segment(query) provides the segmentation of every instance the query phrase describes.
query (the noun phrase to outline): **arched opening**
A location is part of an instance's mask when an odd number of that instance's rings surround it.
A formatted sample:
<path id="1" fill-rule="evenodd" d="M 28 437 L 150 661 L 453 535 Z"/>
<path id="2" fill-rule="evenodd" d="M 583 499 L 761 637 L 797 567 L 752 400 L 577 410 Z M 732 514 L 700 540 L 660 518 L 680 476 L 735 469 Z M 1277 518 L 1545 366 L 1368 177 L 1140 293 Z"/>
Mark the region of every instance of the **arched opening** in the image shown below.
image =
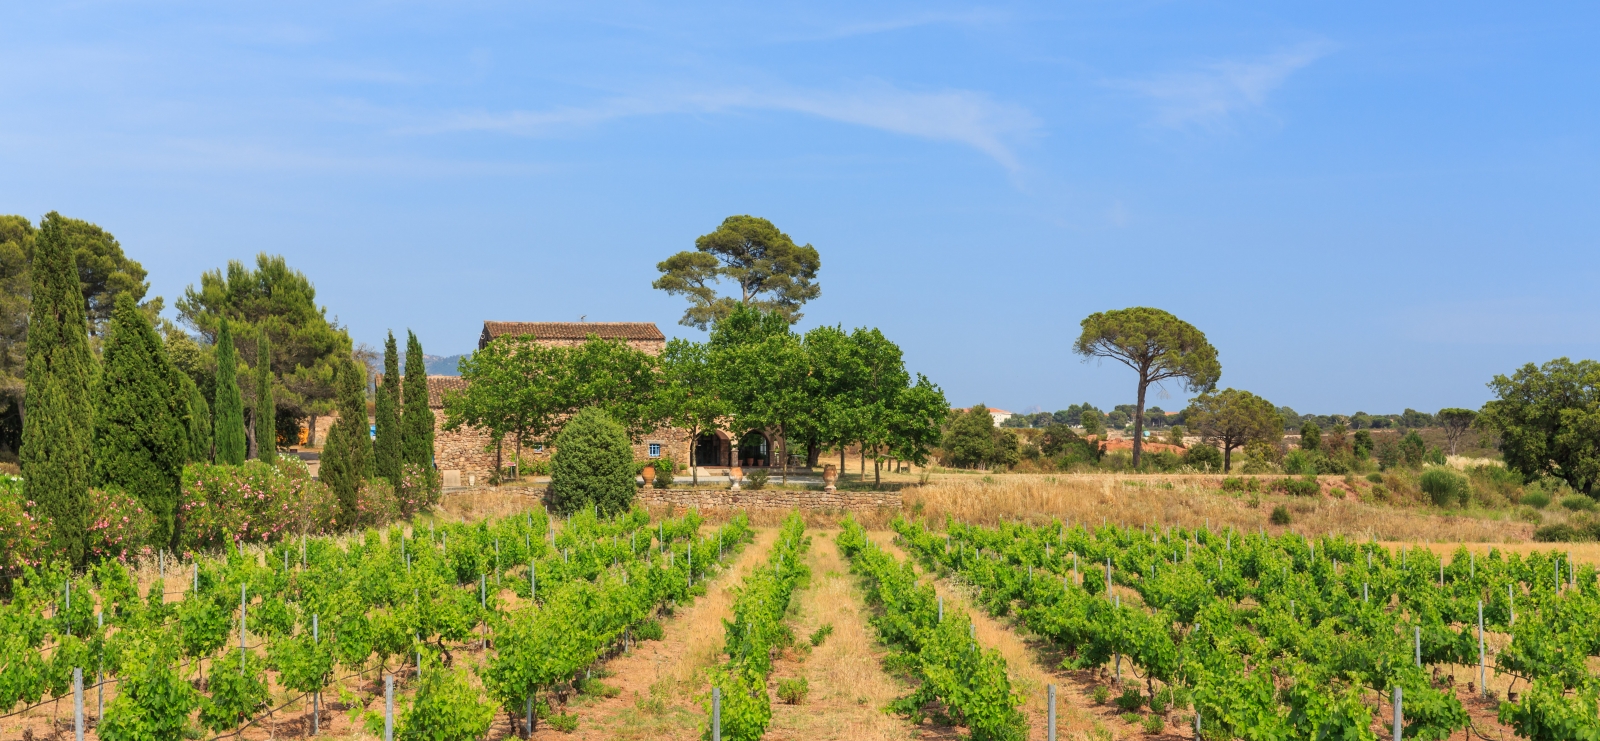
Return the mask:
<path id="1" fill-rule="evenodd" d="M 758 431 L 749 431 L 742 437 L 739 444 L 738 457 L 741 467 L 766 467 L 770 466 L 769 444 L 765 435 Z"/>
<path id="2" fill-rule="evenodd" d="M 714 433 L 704 433 L 697 438 L 694 450 L 694 466 L 720 466 L 725 465 L 725 445 L 723 439 Z"/>

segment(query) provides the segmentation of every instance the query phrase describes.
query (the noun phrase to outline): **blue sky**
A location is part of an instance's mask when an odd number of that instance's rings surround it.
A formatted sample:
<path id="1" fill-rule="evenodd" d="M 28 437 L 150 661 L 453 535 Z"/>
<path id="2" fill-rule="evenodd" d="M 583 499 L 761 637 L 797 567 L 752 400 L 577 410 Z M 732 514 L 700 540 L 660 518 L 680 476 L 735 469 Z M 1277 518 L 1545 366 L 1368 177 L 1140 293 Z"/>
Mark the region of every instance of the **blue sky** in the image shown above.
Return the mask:
<path id="1" fill-rule="evenodd" d="M 1558 356 L 1594 357 L 1600 346 L 1600 311 L 1595 308 L 1600 229 L 1600 48 L 1592 42 L 1600 10 L 1582 3 L 877 3 L 10 3 L 0 8 L 0 211 L 37 217 L 52 209 L 102 224 L 150 269 L 153 292 L 173 299 L 203 271 L 265 251 L 287 255 L 358 341 L 378 344 L 385 329 L 415 328 L 431 353 L 471 350 L 482 320 L 647 320 L 681 336 L 704 337 L 676 324 L 682 301 L 650 289 L 657 263 L 734 213 L 761 214 L 822 253 L 821 293 L 801 325 L 880 326 L 958 404 L 1054 409 L 1087 400 L 1105 407 L 1133 400 L 1133 375 L 1119 366 L 1082 363 L 1069 352 L 1080 320 L 1090 312 L 1136 305 L 1164 307 L 1201 328 L 1220 349 L 1224 385 L 1245 388 L 1304 412 L 1388 412 L 1481 404 L 1490 376 Z M 1162 407 L 1182 407 L 1182 389 L 1172 388 Z"/>

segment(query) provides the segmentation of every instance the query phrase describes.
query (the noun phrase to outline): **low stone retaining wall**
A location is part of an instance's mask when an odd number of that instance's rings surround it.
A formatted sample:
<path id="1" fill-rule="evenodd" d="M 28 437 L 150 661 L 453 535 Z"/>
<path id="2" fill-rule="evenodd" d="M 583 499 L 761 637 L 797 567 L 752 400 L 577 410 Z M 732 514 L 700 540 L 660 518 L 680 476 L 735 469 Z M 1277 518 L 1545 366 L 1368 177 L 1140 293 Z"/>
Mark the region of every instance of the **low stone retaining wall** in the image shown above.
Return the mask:
<path id="1" fill-rule="evenodd" d="M 851 491 L 837 491 L 832 493 L 821 491 L 764 490 L 756 491 L 745 490 L 735 491 L 727 489 L 694 490 L 641 488 L 638 497 L 640 502 L 648 506 L 660 506 L 671 505 L 684 508 L 708 508 L 863 511 L 902 508 L 902 498 L 900 492 L 886 491 L 865 492 Z"/>

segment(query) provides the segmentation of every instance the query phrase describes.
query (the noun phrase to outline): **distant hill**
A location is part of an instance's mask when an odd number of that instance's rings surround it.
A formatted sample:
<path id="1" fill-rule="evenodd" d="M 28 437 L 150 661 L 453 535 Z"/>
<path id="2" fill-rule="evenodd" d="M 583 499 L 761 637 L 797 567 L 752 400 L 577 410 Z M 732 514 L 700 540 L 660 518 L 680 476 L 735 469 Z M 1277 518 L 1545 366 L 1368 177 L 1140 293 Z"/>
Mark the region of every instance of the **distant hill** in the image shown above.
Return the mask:
<path id="1" fill-rule="evenodd" d="M 437 375 L 456 376 L 460 375 L 458 368 L 458 362 L 465 356 L 460 354 L 443 357 L 424 354 L 428 375 Z"/>

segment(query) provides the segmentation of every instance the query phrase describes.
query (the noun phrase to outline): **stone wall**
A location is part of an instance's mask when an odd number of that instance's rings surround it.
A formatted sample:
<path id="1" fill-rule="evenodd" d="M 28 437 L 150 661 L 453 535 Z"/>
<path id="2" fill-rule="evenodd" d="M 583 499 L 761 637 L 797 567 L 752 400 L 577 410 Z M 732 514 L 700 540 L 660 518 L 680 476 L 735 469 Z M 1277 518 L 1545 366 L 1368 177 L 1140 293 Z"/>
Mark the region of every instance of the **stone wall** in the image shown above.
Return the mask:
<path id="1" fill-rule="evenodd" d="M 456 479 L 463 486 L 473 483 L 482 484 L 487 482 L 494 471 L 495 457 L 491 436 L 485 432 L 475 428 L 464 428 L 454 431 L 447 431 L 442 428 L 444 416 L 435 409 L 434 418 L 435 450 L 434 455 L 436 467 L 446 479 Z M 508 458 L 512 450 L 506 450 Z"/>
<path id="2" fill-rule="evenodd" d="M 816 491 L 762 490 L 758 491 L 721 489 L 693 490 L 641 488 L 638 498 L 640 502 L 648 506 L 664 506 L 669 504 L 685 508 L 698 508 L 849 510 L 901 509 L 902 499 L 899 492 L 887 491 L 869 492 L 839 491 L 832 493 Z"/>

